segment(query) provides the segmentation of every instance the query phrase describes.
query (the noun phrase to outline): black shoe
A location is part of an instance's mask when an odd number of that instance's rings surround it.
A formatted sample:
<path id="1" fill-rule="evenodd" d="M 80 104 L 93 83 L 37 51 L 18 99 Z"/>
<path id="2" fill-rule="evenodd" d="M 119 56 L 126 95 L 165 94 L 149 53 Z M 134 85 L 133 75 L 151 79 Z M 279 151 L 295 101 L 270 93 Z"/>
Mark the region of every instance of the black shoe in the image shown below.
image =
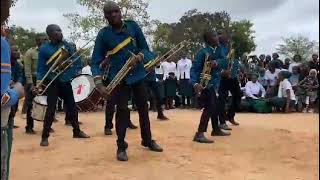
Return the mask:
<path id="1" fill-rule="evenodd" d="M 220 129 L 227 130 L 233 130 L 226 124 L 223 124 L 219 125 Z"/>
<path id="2" fill-rule="evenodd" d="M 230 119 L 229 122 L 234 125 L 237 126 L 240 124 L 233 119 Z"/>
<path id="3" fill-rule="evenodd" d="M 105 128 L 104 130 L 104 134 L 110 136 L 108 135 L 112 135 L 113 134 L 111 129 Z"/>
<path id="4" fill-rule="evenodd" d="M 119 150 L 118 148 L 117 153 L 117 160 L 120 161 L 128 161 L 128 157 L 126 151 L 124 150 Z"/>
<path id="5" fill-rule="evenodd" d="M 147 147 L 152 151 L 157 152 L 162 152 L 163 150 L 160 145 L 159 145 L 153 140 L 152 139 L 151 144 L 147 144 L 143 142 L 141 144 L 142 146 Z"/>
<path id="6" fill-rule="evenodd" d="M 163 115 L 159 115 L 158 114 L 157 119 L 162 120 L 168 120 L 170 119 Z"/>
<path id="7" fill-rule="evenodd" d="M 82 131 L 77 132 L 79 133 L 74 133 L 73 136 L 73 138 L 90 138 L 90 136 L 89 136 Z"/>
<path id="8" fill-rule="evenodd" d="M 36 133 L 33 129 L 29 128 L 26 128 L 26 134 L 32 135 L 36 134 Z"/>
<path id="9" fill-rule="evenodd" d="M 139 127 L 136 126 L 130 121 L 128 128 L 133 129 L 137 129 Z"/>
<path id="10" fill-rule="evenodd" d="M 229 136 L 232 134 L 229 132 L 225 132 L 221 130 L 216 132 L 214 131 L 212 131 L 211 136 Z"/>
<path id="11" fill-rule="evenodd" d="M 48 138 L 42 138 L 40 144 L 40 146 L 47 147 L 49 145 Z"/>
<path id="12" fill-rule="evenodd" d="M 200 135 L 200 133 L 196 133 L 194 137 L 193 141 L 201 143 L 214 143 L 214 141 L 212 140 L 207 139 L 202 132 Z"/>

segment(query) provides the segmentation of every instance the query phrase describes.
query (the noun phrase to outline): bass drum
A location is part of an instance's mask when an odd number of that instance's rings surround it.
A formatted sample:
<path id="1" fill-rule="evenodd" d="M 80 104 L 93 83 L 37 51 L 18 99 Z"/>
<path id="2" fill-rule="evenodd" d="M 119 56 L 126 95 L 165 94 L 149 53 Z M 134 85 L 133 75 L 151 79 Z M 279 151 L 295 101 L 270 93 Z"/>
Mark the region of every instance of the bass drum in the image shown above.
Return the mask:
<path id="1" fill-rule="evenodd" d="M 96 108 L 96 107 L 102 98 L 102 97 L 99 91 L 97 90 L 92 76 L 87 74 L 82 74 L 80 75 L 79 75 L 74 78 L 73 79 L 71 83 L 74 97 L 78 110 L 84 112 L 90 111 Z"/>
<path id="2" fill-rule="evenodd" d="M 40 121 L 44 121 L 47 108 L 47 96 L 36 96 L 33 101 L 33 107 L 32 111 L 31 116 L 34 120 Z"/>

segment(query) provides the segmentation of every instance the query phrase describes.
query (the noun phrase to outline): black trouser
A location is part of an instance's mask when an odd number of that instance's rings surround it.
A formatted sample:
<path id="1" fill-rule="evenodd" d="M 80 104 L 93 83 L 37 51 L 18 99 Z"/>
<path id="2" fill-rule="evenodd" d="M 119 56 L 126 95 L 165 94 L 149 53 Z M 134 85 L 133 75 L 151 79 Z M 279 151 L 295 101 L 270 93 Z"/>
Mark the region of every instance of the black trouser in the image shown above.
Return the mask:
<path id="1" fill-rule="evenodd" d="M 34 120 L 31 115 L 32 113 L 33 104 L 33 100 L 35 96 L 33 95 L 32 91 L 31 87 L 32 88 L 31 84 L 28 84 L 26 87 L 27 90 L 26 97 L 25 97 L 27 101 L 26 104 L 27 102 L 27 113 L 26 126 L 26 130 L 29 129 L 29 130 L 33 129 L 34 125 Z"/>
<path id="2" fill-rule="evenodd" d="M 113 95 L 112 98 L 114 98 L 117 106 L 116 111 L 116 130 L 118 138 L 117 143 L 119 149 L 126 149 L 128 145 L 125 141 L 126 130 L 128 126 L 129 120 L 127 116 L 128 112 L 128 99 L 130 95 L 130 88 L 132 88 L 133 93 L 136 100 L 136 104 L 138 109 L 141 135 L 143 141 L 145 145 L 151 144 L 152 140 L 150 127 L 150 123 L 148 111 L 147 97 L 146 95 L 147 93 L 145 85 L 143 81 L 140 81 L 130 86 L 123 83 L 118 86 Z"/>
<path id="3" fill-rule="evenodd" d="M 54 119 L 58 97 L 62 98 L 65 102 L 66 106 L 66 110 L 70 113 L 70 117 L 72 117 L 72 119 L 70 119 L 73 129 L 73 133 L 75 134 L 80 132 L 80 130 L 78 120 L 78 113 L 75 102 L 73 94 L 72 87 L 70 82 L 60 82 L 56 79 L 50 86 L 47 90 L 46 94 L 47 96 L 47 103 L 48 105 L 46 113 L 43 127 L 42 138 L 48 138 L 49 136 L 49 132 Z"/>
<path id="4" fill-rule="evenodd" d="M 108 129 L 113 129 L 114 126 L 112 122 L 114 116 L 115 110 L 115 104 L 116 106 L 115 98 L 117 97 L 115 97 L 108 100 L 107 101 L 105 112 L 105 127 L 103 128 Z M 127 113 L 125 117 L 128 119 L 128 127 L 129 125 L 131 120 L 130 119 L 130 111 L 128 108 L 126 112 Z"/>
<path id="5" fill-rule="evenodd" d="M 8 127 L 13 128 L 14 124 L 14 119 L 18 108 L 19 102 L 19 100 L 15 105 L 11 106 L 11 109 L 9 115 L 8 123 Z"/>
<path id="6" fill-rule="evenodd" d="M 201 102 L 203 109 L 198 128 L 198 132 L 206 132 L 207 130 L 209 120 L 211 117 L 211 121 L 212 127 L 214 132 L 219 132 L 220 130 L 219 126 L 218 125 L 218 114 L 216 109 L 216 105 L 217 99 L 215 91 L 212 89 L 204 89 L 201 94 L 199 100 Z"/>
<path id="7" fill-rule="evenodd" d="M 156 106 L 158 114 L 158 116 L 162 116 L 163 115 L 163 111 L 161 105 L 161 97 L 159 89 L 156 81 L 145 81 L 147 87 L 150 88 L 150 89 L 152 92 L 155 98 L 156 102 Z"/>
<path id="8" fill-rule="evenodd" d="M 218 92 L 219 95 L 218 100 L 218 106 L 219 120 L 220 124 L 225 124 L 227 119 L 229 120 L 234 118 L 235 114 L 235 113 L 240 105 L 241 97 L 241 92 L 237 78 L 228 78 L 222 77 L 220 81 L 220 84 Z M 228 96 L 228 92 L 230 91 L 232 95 L 232 103 L 227 113 L 225 108 Z"/>

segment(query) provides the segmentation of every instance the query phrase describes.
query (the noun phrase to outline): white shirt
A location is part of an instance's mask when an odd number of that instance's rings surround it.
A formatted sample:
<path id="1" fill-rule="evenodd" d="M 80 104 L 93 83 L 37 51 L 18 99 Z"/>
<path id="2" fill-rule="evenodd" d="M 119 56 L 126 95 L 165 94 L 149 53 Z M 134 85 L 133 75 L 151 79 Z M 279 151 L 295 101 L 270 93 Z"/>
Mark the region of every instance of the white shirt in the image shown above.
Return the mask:
<path id="1" fill-rule="evenodd" d="M 245 92 L 246 96 L 254 99 L 260 99 L 254 95 L 256 95 L 260 93 L 261 91 L 262 93 L 262 97 L 265 97 L 266 92 L 262 85 L 258 82 L 254 83 L 252 81 L 248 81 L 245 86 Z"/>
<path id="2" fill-rule="evenodd" d="M 287 97 L 286 91 L 289 90 L 290 90 L 290 99 L 292 100 L 296 100 L 294 92 L 292 88 L 292 86 L 290 82 L 289 83 L 288 79 L 284 79 L 284 80 L 280 82 L 279 87 L 278 93 L 278 97 L 282 98 L 283 97 Z"/>
<path id="3" fill-rule="evenodd" d="M 82 68 L 82 74 L 87 74 L 92 76 L 92 74 L 91 67 L 88 65 Z"/>
<path id="4" fill-rule="evenodd" d="M 291 72 L 292 72 L 293 67 L 298 66 L 302 65 L 301 64 L 300 62 L 292 62 L 289 66 L 288 71 Z"/>
<path id="5" fill-rule="evenodd" d="M 155 74 L 162 74 L 163 75 L 164 74 L 162 65 L 161 63 L 159 67 L 155 67 Z M 158 77 L 157 79 L 156 77 L 156 81 L 159 81 Z"/>
<path id="6" fill-rule="evenodd" d="M 267 80 L 271 81 L 270 82 L 270 86 L 275 86 L 277 82 L 279 72 L 282 70 L 279 69 L 275 69 L 275 72 L 273 74 L 269 71 L 271 70 L 267 70 L 265 73 L 264 79 Z"/>
<path id="7" fill-rule="evenodd" d="M 163 74 L 164 74 L 163 80 L 165 80 L 169 77 L 169 73 L 174 73 L 176 77 L 177 72 L 176 69 L 176 63 L 172 62 L 168 62 L 166 61 L 162 63 Z"/>
<path id="8" fill-rule="evenodd" d="M 184 58 L 186 59 L 182 59 L 178 61 L 177 66 L 177 77 L 178 81 L 180 79 L 190 79 L 190 72 L 192 65 L 192 61 L 190 59 Z"/>

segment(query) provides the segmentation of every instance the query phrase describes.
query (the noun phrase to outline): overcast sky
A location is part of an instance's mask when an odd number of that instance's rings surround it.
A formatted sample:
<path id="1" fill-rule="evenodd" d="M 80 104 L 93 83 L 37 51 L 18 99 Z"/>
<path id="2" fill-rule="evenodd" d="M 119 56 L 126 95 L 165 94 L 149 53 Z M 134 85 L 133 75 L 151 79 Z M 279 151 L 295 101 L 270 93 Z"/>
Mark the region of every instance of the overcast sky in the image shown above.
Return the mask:
<path id="1" fill-rule="evenodd" d="M 246 19 L 250 20 L 254 23 L 255 39 L 257 46 L 255 53 L 259 54 L 261 53 L 270 54 L 275 51 L 276 45 L 281 43 L 281 37 L 288 37 L 293 35 L 302 34 L 307 36 L 313 40 L 319 41 L 319 0 L 260 0 L 150 0 L 150 5 L 148 11 L 151 19 L 157 19 L 163 22 L 177 22 L 182 15 L 187 11 L 196 7 L 200 11 L 205 11 L 212 12 L 225 10 L 230 14 L 233 20 L 237 20 Z M 59 24 L 62 28 L 66 37 L 70 32 L 67 27 L 69 22 L 61 15 L 67 12 L 80 12 L 84 14 L 86 9 L 78 5 L 75 0 L 19 0 L 15 7 L 11 9 L 11 13 L 10 24 L 13 24 L 28 28 L 33 28 L 37 31 L 44 31 L 47 24 L 55 23 Z"/>

